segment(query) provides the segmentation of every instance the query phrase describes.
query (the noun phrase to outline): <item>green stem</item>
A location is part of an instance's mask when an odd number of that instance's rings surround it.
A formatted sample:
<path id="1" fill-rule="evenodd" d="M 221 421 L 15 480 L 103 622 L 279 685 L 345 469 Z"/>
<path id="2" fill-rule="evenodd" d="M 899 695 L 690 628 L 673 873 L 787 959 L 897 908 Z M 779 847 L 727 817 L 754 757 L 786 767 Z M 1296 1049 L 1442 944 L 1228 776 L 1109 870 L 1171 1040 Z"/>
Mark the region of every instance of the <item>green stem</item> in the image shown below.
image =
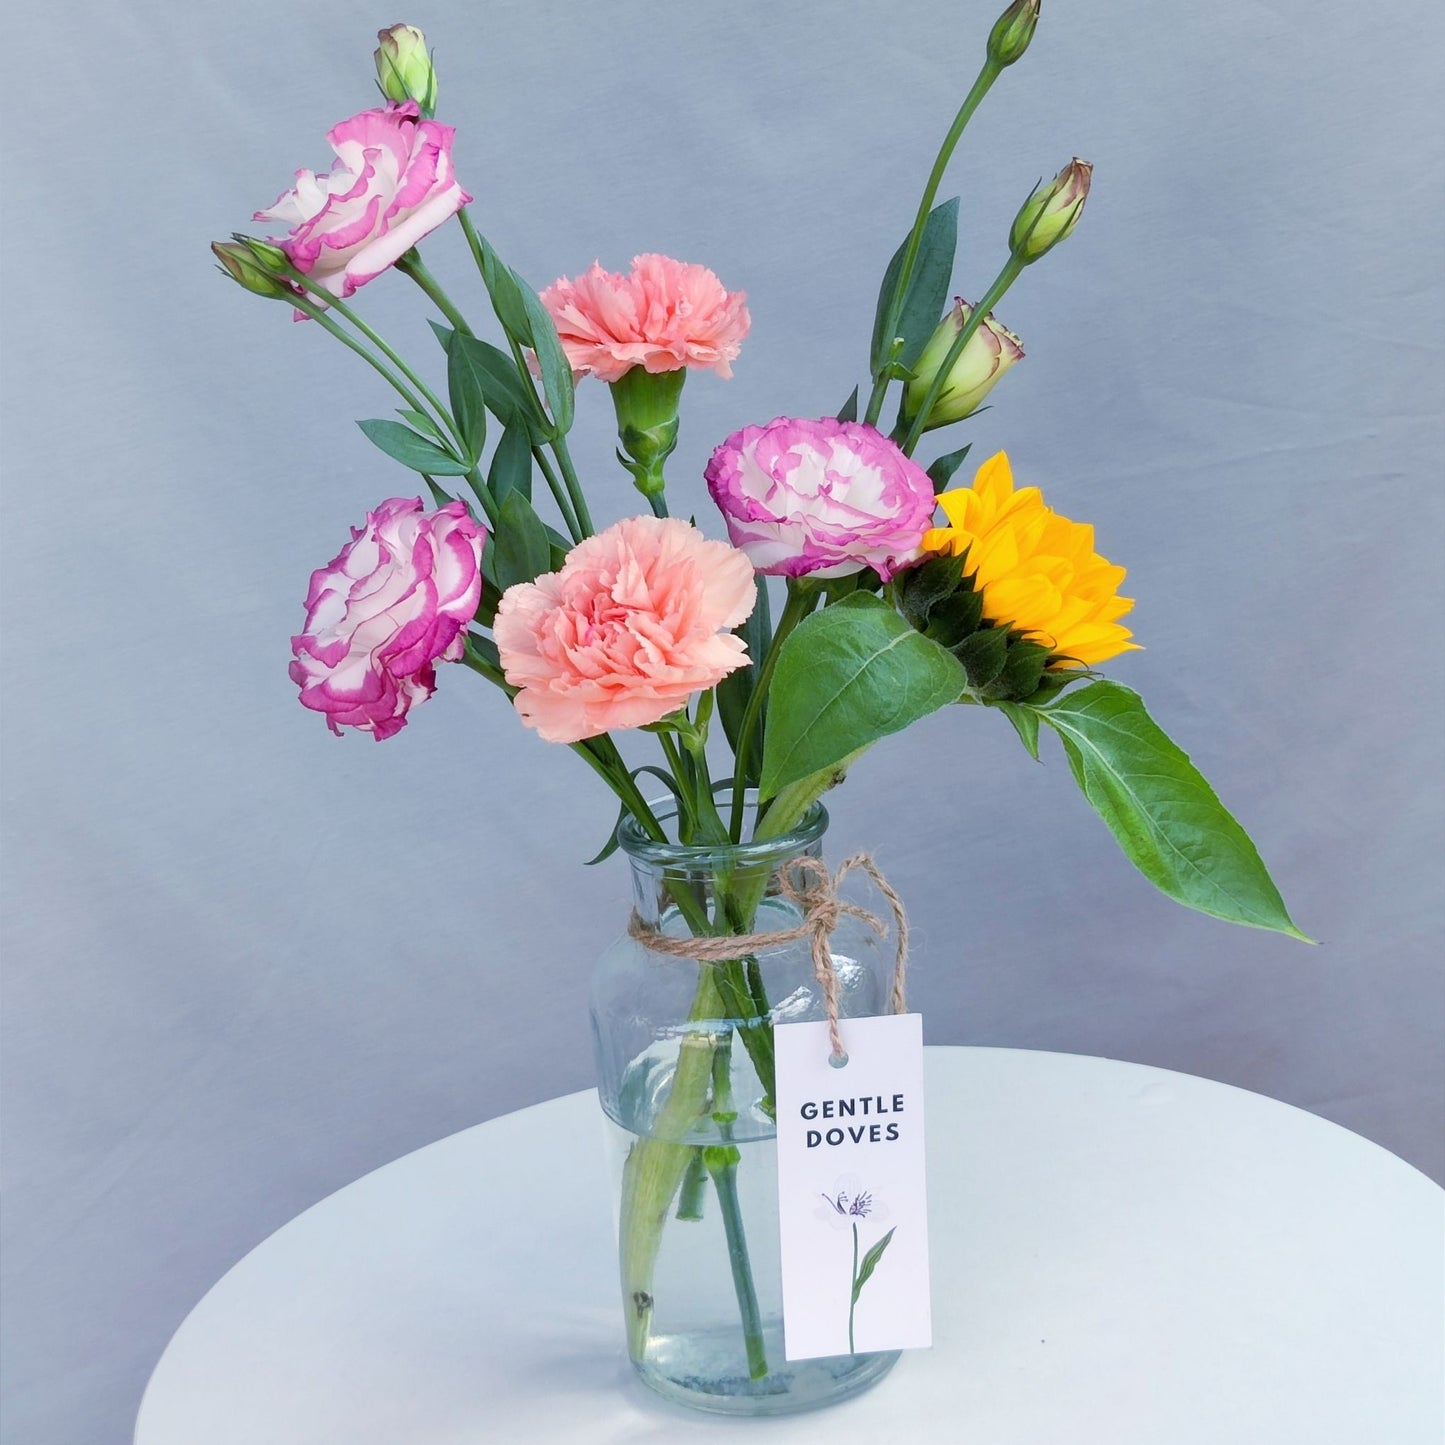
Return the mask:
<path id="1" fill-rule="evenodd" d="M 717 1194 L 729 1250 L 729 1256 L 743 1328 L 750 1378 L 757 1380 L 767 1376 L 768 1368 L 759 1307 L 753 1279 L 736 1181 L 737 1166 L 740 1156 L 735 1145 L 706 1147 L 703 1152 L 704 1162 L 712 1177 Z"/>
<path id="2" fill-rule="evenodd" d="M 587 503 L 575 470 L 565 436 L 559 434 L 551 440 L 550 444 L 556 457 L 576 512 L 577 519 L 585 535 L 591 535 L 594 530 Z"/>
<path id="3" fill-rule="evenodd" d="M 991 57 L 986 59 L 942 143 L 925 186 L 890 303 L 885 337 L 891 339 L 898 322 L 921 244 L 922 235 L 944 174 L 966 125 L 1003 69 Z M 889 381 L 885 372 L 875 377 L 865 419 L 869 425 L 876 425 Z"/>
<path id="4" fill-rule="evenodd" d="M 853 1255 L 850 1289 L 850 1303 L 848 1327 L 848 1342 L 850 1355 L 856 1353 L 854 1341 L 854 1318 L 858 1293 L 858 1259 L 859 1249 L 858 1226 L 855 1220 L 852 1225 Z"/>
<path id="5" fill-rule="evenodd" d="M 546 481 L 573 542 L 581 541 L 584 535 L 581 530 L 567 493 L 540 444 L 533 446 L 532 453 Z"/>
<path id="6" fill-rule="evenodd" d="M 768 650 L 755 679 L 738 732 L 732 793 L 730 835 L 734 843 L 740 843 L 745 805 L 747 765 L 753 737 L 782 644 L 791 632 L 812 610 L 821 594 L 815 587 L 801 585 L 795 580 L 789 580 L 787 600 Z"/>
<path id="7" fill-rule="evenodd" d="M 695 801 L 695 791 L 674 738 L 670 732 L 663 731 L 658 734 L 660 744 L 671 772 L 678 786 L 679 814 L 679 840 L 688 846 L 694 839 L 699 822 Z"/>
<path id="8" fill-rule="evenodd" d="M 442 404 L 424 380 L 413 370 L 393 347 L 352 308 L 339 299 L 325 292 L 319 292 L 308 282 L 305 274 L 293 270 L 292 275 L 315 294 L 323 295 L 327 307 L 343 317 L 374 345 L 427 401 L 456 441 L 460 456 L 468 457 L 467 448 L 458 428 L 448 409 Z M 418 405 L 416 410 L 426 410 Z"/>
<path id="9" fill-rule="evenodd" d="M 397 263 L 397 268 L 410 277 L 438 307 L 453 327 L 467 335 L 474 334 L 464 317 L 422 261 L 417 251 L 413 249 Z M 540 446 L 533 446 L 533 455 L 544 475 L 566 527 L 574 543 L 587 534 L 582 532 L 570 498 Z M 513 358 L 520 372 L 527 377 L 529 387 L 533 384 L 520 349 L 513 341 Z M 478 261 L 480 265 L 480 237 L 477 238 Z"/>
<path id="10" fill-rule="evenodd" d="M 634 1141 L 624 1164 L 620 1212 L 619 1262 L 626 1309 L 630 1357 L 639 1362 L 645 1358 L 653 1306 L 651 1290 L 663 1227 L 687 1170 L 694 1146 L 683 1141 L 705 1112 L 716 1036 L 710 1029 L 693 1027 L 684 1032 L 670 1086 L 649 1127 L 649 1134 Z M 714 985 L 714 969 L 704 965 L 688 1021 L 693 1026 L 718 1017 L 722 1006 Z"/>
<path id="11" fill-rule="evenodd" d="M 498 530 L 500 523 L 500 512 L 487 484 L 478 467 L 474 466 L 466 473 L 465 480 L 467 481 L 485 513 L 494 533 Z"/>
<path id="12" fill-rule="evenodd" d="M 706 755 L 706 734 L 699 729 L 683 734 L 682 740 L 691 761 L 696 790 L 696 811 L 700 822 L 704 823 L 712 834 L 712 840 L 724 844 L 729 838 L 728 827 L 724 823 L 717 807 Z"/>
<path id="13" fill-rule="evenodd" d="M 396 263 L 396 269 L 411 278 L 434 303 L 455 329 L 466 335 L 474 334 L 461 313 L 422 261 L 418 252 L 414 248 Z"/>
<path id="14" fill-rule="evenodd" d="M 309 297 L 296 296 L 291 298 L 296 308 L 320 324 L 322 328 L 358 355 L 377 371 L 407 402 L 415 410 L 424 414 L 427 408 L 421 399 L 375 355 L 338 325 L 323 308 L 311 301 Z"/>
<path id="15" fill-rule="evenodd" d="M 708 1174 L 702 1159 L 702 1146 L 694 1145 L 680 1189 L 676 1218 L 686 1222 L 697 1222 L 703 1218 L 703 1205 Z"/>
<path id="16" fill-rule="evenodd" d="M 927 420 L 957 360 L 976 331 L 1024 269 L 1026 263 L 1012 254 L 985 294 L 973 309 L 969 319 L 953 342 L 942 364 L 938 367 L 924 399 L 907 430 L 900 448 L 910 457 L 925 429 Z"/>
<path id="17" fill-rule="evenodd" d="M 575 516 L 580 536 L 592 535 L 594 530 L 587 505 L 564 436 L 560 434 L 547 439 L 557 460 Z M 458 218 L 478 269 L 485 282 L 488 270 L 485 244 L 464 206 L 458 213 Z M 521 344 L 499 314 L 518 372 L 536 400 L 537 393 L 533 377 L 522 353 Z M 539 398 L 536 402 L 539 414 L 546 416 Z"/>

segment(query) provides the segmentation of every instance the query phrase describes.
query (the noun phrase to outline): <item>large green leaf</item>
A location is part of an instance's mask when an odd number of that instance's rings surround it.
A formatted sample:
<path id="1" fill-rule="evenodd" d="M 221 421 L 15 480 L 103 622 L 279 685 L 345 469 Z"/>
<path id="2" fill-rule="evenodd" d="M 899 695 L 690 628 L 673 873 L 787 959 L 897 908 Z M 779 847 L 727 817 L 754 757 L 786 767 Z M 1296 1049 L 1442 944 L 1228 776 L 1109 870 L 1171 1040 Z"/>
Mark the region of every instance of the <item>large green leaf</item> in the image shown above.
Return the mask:
<path id="1" fill-rule="evenodd" d="M 459 459 L 399 422 L 383 419 L 358 421 L 358 426 L 377 447 L 412 470 L 433 475 L 465 475 L 471 468 L 469 463 Z"/>
<path id="2" fill-rule="evenodd" d="M 768 698 L 769 711 L 760 792 L 767 799 L 789 784 L 831 767 L 873 742 L 956 700 L 967 687 L 963 666 L 943 648 L 918 633 L 890 607 L 869 593 L 856 593 L 801 622 L 781 647 Z"/>
<path id="3" fill-rule="evenodd" d="M 876 376 L 886 364 L 893 339 L 901 335 L 905 343 L 898 359 L 905 367 L 912 367 L 939 323 L 947 301 L 957 246 L 957 224 L 959 201 L 957 196 L 933 209 L 925 223 L 910 280 L 892 329 L 887 325 L 893 309 L 908 239 L 896 251 L 886 271 L 876 308 L 871 357 L 871 369 Z"/>
<path id="4" fill-rule="evenodd" d="M 1296 928 L 1252 841 L 1180 748 L 1150 718 L 1137 694 L 1114 682 L 1100 680 L 1036 710 L 1039 718 L 1060 736 L 1077 783 L 1133 863 L 1159 889 L 1182 904 L 1227 921 L 1275 931 L 1312 942 Z"/>

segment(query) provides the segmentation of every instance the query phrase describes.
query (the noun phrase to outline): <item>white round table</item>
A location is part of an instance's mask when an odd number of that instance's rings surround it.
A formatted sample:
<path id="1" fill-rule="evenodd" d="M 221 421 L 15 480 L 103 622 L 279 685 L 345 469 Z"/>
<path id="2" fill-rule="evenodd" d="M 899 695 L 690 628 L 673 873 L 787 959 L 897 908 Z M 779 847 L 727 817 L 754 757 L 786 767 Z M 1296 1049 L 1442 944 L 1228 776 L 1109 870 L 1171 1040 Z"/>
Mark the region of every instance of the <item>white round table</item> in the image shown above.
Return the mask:
<path id="1" fill-rule="evenodd" d="M 927 1050 L 934 1349 L 910 1353 L 871 1393 L 815 1414 L 760 1422 L 709 1417 L 665 1404 L 636 1383 L 623 1357 L 605 1157 L 595 1095 L 581 1092 L 485 1123 L 417 1151 L 326 1198 L 253 1250 L 208 1293 L 176 1333 L 153 1374 L 139 1413 L 135 1445 L 449 1445 L 614 1442 L 623 1445 L 731 1435 L 756 1441 L 955 1442 L 1033 1445 L 1441 1445 L 1445 1431 L 1445 1196 L 1430 1180 L 1378 1146 L 1307 1113 L 1232 1087 L 1152 1068 L 1086 1057 L 984 1048 Z"/>

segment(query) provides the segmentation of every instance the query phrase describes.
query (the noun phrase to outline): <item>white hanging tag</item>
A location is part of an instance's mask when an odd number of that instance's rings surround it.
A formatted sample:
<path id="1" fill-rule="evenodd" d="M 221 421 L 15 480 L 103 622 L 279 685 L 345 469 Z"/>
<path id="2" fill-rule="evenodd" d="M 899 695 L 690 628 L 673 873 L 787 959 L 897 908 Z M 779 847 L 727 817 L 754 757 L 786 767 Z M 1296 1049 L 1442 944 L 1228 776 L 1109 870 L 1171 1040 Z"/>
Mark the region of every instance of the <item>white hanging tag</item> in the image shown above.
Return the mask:
<path id="1" fill-rule="evenodd" d="M 840 1020 L 846 1064 L 834 1068 L 826 1021 L 777 1025 L 775 1031 L 778 1179 L 785 1355 L 790 1360 L 930 1346 L 931 1334 L 926 1205 L 921 1014 L 904 1014 Z"/>

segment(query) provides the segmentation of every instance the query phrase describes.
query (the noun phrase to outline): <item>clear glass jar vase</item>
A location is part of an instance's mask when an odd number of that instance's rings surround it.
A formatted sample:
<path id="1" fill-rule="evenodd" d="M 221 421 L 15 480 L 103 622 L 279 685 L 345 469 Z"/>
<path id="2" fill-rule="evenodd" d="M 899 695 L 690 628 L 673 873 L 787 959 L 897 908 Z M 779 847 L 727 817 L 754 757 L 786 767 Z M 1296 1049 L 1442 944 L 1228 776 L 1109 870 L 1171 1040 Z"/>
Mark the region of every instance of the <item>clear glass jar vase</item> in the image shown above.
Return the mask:
<path id="1" fill-rule="evenodd" d="M 769 947 L 751 955 L 712 962 L 660 953 L 629 932 L 605 953 L 594 974 L 591 998 L 600 1100 L 607 1117 L 617 1195 L 622 1304 L 630 1359 L 643 1382 L 671 1400 L 723 1414 L 766 1415 L 807 1410 L 836 1402 L 875 1383 L 893 1366 L 898 1353 L 854 1354 L 795 1362 L 784 1359 L 779 1251 L 772 1050 L 772 1024 L 826 1017 L 807 938 Z M 792 831 L 766 842 L 702 847 L 655 842 L 628 818 L 618 836 L 632 869 L 634 930 L 674 939 L 782 932 L 800 923 L 800 906 L 783 893 L 782 878 L 799 857 L 819 858 L 828 814 L 816 803 Z M 841 1017 L 886 1013 L 892 980 L 892 956 L 860 921 L 844 916 L 830 939 Z"/>

